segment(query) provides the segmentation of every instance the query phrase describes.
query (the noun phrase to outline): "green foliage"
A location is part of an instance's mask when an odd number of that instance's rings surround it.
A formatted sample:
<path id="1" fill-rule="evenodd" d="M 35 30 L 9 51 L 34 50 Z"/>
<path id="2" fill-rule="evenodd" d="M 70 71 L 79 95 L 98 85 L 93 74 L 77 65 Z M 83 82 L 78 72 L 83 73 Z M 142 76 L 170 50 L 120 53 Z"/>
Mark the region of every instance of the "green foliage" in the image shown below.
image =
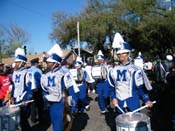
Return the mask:
<path id="1" fill-rule="evenodd" d="M 130 43 L 132 47 L 136 50 L 136 52 L 140 51 L 148 58 L 153 58 L 157 54 L 165 52 L 166 48 L 170 48 L 174 49 L 175 37 L 175 22 L 174 24 L 175 15 L 174 10 L 169 11 L 164 7 L 157 3 L 157 0 L 110 0 L 107 2 L 100 0 L 89 0 L 87 5 L 82 13 L 78 15 L 74 16 L 62 17 L 58 17 L 58 11 L 57 13 L 57 17 L 53 17 L 55 20 L 53 24 L 55 25 L 53 31 L 51 35 L 52 40 L 57 40 L 64 48 L 68 44 L 70 40 L 77 40 L 77 27 L 76 25 L 78 20 L 80 23 L 80 41 L 86 41 L 94 47 L 93 50 L 95 54 L 100 49 L 107 54 L 109 54 L 109 50 L 105 49 L 103 45 L 105 40 L 105 36 L 108 35 L 111 37 L 111 43 L 115 32 L 121 32 L 124 36 L 124 40 Z"/>
<path id="2" fill-rule="evenodd" d="M 16 25 L 12 25 L 9 27 L 0 26 L 0 38 L 1 50 L 1 54 L 3 58 L 6 57 L 10 57 L 14 56 L 16 48 L 21 47 L 23 46 L 21 45 L 25 45 L 28 44 L 29 40 L 29 34 L 24 30 Z"/>

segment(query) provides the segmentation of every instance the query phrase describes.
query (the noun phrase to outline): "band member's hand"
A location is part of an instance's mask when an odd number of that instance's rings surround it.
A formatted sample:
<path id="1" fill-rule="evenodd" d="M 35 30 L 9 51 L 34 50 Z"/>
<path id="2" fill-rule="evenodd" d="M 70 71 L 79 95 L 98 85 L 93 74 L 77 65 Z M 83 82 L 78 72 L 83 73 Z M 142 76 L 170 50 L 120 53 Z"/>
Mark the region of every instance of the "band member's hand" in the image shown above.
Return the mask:
<path id="1" fill-rule="evenodd" d="M 116 107 L 118 106 L 118 100 L 117 99 L 113 99 L 112 102 L 113 106 Z"/>
<path id="2" fill-rule="evenodd" d="M 153 103 L 150 101 L 148 101 L 144 104 L 146 104 L 148 108 L 153 106 Z"/>
<path id="3" fill-rule="evenodd" d="M 10 98 L 10 102 L 8 103 L 13 104 L 14 104 L 14 98 L 12 98 L 14 97 Z"/>
<path id="4" fill-rule="evenodd" d="M 14 104 L 14 99 L 12 98 L 5 98 L 3 101 L 4 105 L 9 106 L 9 105 Z"/>
<path id="5" fill-rule="evenodd" d="M 23 106 L 27 106 L 28 104 L 28 102 L 23 101 L 22 104 Z"/>
<path id="6" fill-rule="evenodd" d="M 10 99 L 8 98 L 4 98 L 3 100 L 3 104 L 6 105 L 8 105 L 10 101 Z"/>
<path id="7" fill-rule="evenodd" d="M 7 91 L 5 96 L 3 100 L 3 102 L 5 105 L 10 104 L 11 95 L 10 91 Z"/>

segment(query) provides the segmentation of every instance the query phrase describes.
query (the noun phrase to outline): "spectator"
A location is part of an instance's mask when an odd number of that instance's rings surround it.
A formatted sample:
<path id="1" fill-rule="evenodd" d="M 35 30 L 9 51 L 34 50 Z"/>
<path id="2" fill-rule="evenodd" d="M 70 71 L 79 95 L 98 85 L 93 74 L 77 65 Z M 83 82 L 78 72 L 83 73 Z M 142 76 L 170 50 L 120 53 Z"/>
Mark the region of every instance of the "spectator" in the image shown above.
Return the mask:
<path id="1" fill-rule="evenodd" d="M 0 107 L 1 107 L 8 102 L 10 98 L 9 93 L 10 95 L 10 91 L 12 87 L 12 82 L 11 78 L 6 69 L 3 63 L 0 63 Z"/>

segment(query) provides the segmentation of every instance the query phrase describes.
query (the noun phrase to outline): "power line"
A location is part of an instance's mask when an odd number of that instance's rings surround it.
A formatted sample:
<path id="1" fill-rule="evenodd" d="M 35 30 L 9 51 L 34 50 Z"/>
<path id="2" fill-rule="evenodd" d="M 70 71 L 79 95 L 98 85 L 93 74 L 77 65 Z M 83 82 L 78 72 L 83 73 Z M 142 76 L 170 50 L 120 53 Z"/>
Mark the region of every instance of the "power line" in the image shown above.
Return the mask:
<path id="1" fill-rule="evenodd" d="M 49 17 L 42 13 L 38 11 L 34 10 L 30 8 L 28 8 L 24 6 L 19 3 L 18 3 L 15 1 L 11 0 L 12 4 L 17 7 L 22 9 L 32 14 L 37 15 L 43 18 L 46 18 L 51 19 Z"/>

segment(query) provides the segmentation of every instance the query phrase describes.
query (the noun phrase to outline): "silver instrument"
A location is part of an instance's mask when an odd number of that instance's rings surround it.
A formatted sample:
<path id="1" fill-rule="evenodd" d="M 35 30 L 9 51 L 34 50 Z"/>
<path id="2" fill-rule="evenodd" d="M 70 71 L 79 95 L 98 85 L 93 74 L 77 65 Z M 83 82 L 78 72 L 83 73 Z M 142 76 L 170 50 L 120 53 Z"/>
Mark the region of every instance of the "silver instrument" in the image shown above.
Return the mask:
<path id="1" fill-rule="evenodd" d="M 116 122 L 116 130 L 119 131 L 151 131 L 150 119 L 146 114 L 140 113 L 136 112 L 138 113 L 127 113 L 118 115 L 115 120 Z"/>
<path id="2" fill-rule="evenodd" d="M 5 106 L 1 108 L 0 109 L 0 131 L 13 131 L 17 129 L 19 127 L 20 123 L 20 108 L 17 106 L 13 107 L 9 107 Z"/>
<path id="3" fill-rule="evenodd" d="M 107 77 L 107 70 L 105 66 L 103 65 L 99 66 L 93 66 L 92 69 L 92 77 L 96 80 L 105 80 Z"/>
<path id="4" fill-rule="evenodd" d="M 77 82 L 79 82 L 83 80 L 83 70 L 81 69 L 70 69 L 69 71 L 71 75 L 72 75 L 74 80 Z"/>

